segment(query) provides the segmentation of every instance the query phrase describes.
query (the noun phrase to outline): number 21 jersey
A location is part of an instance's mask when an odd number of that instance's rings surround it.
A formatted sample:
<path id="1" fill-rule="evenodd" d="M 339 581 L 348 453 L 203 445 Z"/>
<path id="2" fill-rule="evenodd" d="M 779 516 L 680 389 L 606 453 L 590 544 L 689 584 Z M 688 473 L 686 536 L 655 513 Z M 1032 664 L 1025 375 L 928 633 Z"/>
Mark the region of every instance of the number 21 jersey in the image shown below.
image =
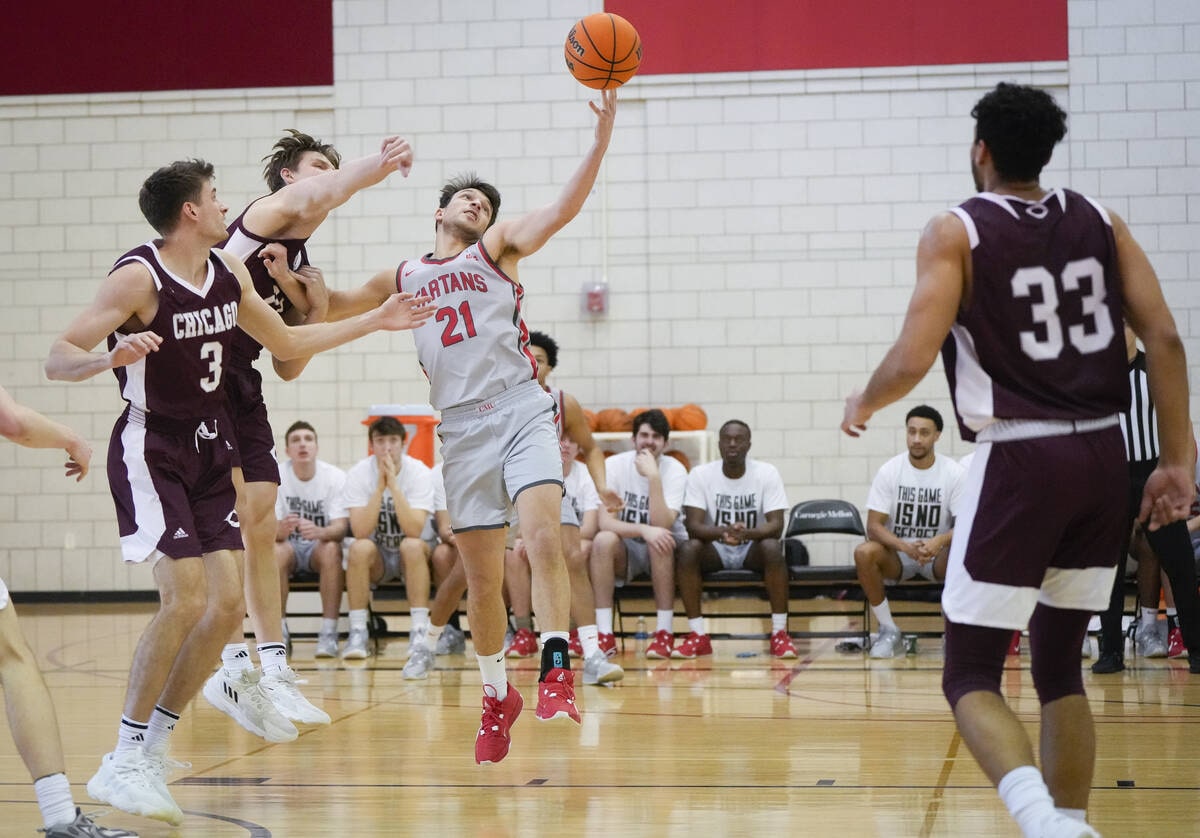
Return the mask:
<path id="1" fill-rule="evenodd" d="M 1048 192 L 1039 202 L 985 192 L 952 209 L 965 225 L 971 247 L 972 281 L 941 353 L 963 438 L 974 441 L 976 432 L 999 419 L 1090 419 L 1124 411 L 1128 400 L 1121 286 L 1111 222 L 1104 208 L 1076 192 L 1060 189 Z"/>
<path id="2" fill-rule="evenodd" d="M 438 260 L 427 254 L 419 260 L 402 262 L 396 271 L 397 290 L 431 299 L 437 306 L 433 319 L 412 332 L 420 364 L 430 382 L 430 404 L 438 410 L 489 398 L 536 377 L 536 362 L 528 350 L 528 331 L 522 319 L 523 288 L 500 270 L 479 241 L 453 257 Z"/>

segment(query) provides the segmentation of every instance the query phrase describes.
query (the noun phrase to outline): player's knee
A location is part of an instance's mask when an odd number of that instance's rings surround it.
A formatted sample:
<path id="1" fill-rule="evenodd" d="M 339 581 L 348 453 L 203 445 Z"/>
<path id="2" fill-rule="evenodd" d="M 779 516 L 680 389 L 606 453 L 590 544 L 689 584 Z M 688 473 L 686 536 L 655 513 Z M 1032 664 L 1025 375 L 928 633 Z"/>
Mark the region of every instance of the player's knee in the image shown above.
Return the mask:
<path id="1" fill-rule="evenodd" d="M 777 539 L 764 539 L 759 542 L 759 547 L 766 567 L 779 567 L 784 565 L 784 554 L 781 541 Z"/>
<path id="2" fill-rule="evenodd" d="M 872 571 L 875 569 L 878 555 L 878 543 L 867 541 L 856 546 L 853 554 L 855 563 L 860 575 L 865 571 Z"/>
<path id="3" fill-rule="evenodd" d="M 961 698 L 971 692 L 983 691 L 1001 694 L 1001 682 L 1005 652 L 1012 631 L 953 623 L 947 619 L 945 637 L 945 661 L 943 669 L 942 690 L 952 710 L 956 707 Z"/>
<path id="4" fill-rule="evenodd" d="M 1064 697 L 1085 694 L 1081 668 L 1078 664 L 1080 649 L 1090 615 L 1084 612 L 1039 605 L 1035 611 L 1030 626 L 1031 662 L 1031 676 L 1041 704 L 1045 705 Z M 1064 665 L 1068 661 L 1073 661 L 1074 665 Z"/>
<path id="5" fill-rule="evenodd" d="M 706 543 L 696 539 L 690 539 L 678 547 L 677 556 L 677 571 L 689 573 L 698 572 L 700 565 L 700 555 Z"/>

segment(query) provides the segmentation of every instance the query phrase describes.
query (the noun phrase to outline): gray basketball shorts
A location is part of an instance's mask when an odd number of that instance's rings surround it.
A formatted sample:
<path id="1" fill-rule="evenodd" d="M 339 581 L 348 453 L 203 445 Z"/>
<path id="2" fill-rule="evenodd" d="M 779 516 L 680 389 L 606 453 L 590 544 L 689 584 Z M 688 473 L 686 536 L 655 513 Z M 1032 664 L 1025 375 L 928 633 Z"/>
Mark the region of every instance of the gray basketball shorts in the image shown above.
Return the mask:
<path id="1" fill-rule="evenodd" d="M 563 470 L 558 438 L 553 422 L 555 401 L 534 379 L 506 390 L 489 399 L 443 410 L 438 430 L 441 445 L 447 508 L 455 532 L 504 527 L 508 521 L 510 503 L 524 489 L 548 483 L 562 485 Z"/>

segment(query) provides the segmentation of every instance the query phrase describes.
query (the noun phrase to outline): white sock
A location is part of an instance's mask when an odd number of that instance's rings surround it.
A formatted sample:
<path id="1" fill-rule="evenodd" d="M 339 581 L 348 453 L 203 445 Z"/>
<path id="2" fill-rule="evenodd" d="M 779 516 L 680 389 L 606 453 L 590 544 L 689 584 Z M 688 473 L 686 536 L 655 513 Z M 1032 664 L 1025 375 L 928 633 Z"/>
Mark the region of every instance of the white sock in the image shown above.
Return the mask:
<path id="1" fill-rule="evenodd" d="M 507 696 L 508 684 L 505 666 L 505 659 L 503 651 L 491 656 L 476 655 L 484 687 L 491 687 L 497 699 L 503 701 Z"/>
<path id="2" fill-rule="evenodd" d="M 771 617 L 772 621 L 772 632 L 787 631 L 788 615 L 787 613 L 777 614 L 773 613 Z"/>
<path id="3" fill-rule="evenodd" d="M 75 819 L 76 809 L 72 796 L 69 782 L 65 774 L 58 773 L 37 779 L 34 783 L 35 792 L 46 830 L 52 827 L 69 824 Z"/>
<path id="4" fill-rule="evenodd" d="M 328 634 L 336 635 L 338 620 L 337 618 L 323 618 L 321 624 L 320 633 L 323 634 L 330 635 Z"/>
<path id="5" fill-rule="evenodd" d="M 221 653 L 223 667 L 227 673 L 236 676 L 242 672 L 254 668 L 247 642 L 226 644 Z"/>
<path id="6" fill-rule="evenodd" d="M 424 637 L 424 646 L 431 651 L 436 651 L 437 644 L 444 627 L 435 625 L 430 622 L 427 627 Z"/>
<path id="7" fill-rule="evenodd" d="M 613 608 L 595 608 L 597 631 L 601 634 L 613 634 Z"/>
<path id="8" fill-rule="evenodd" d="M 149 722 L 145 738 L 145 746 L 148 750 L 155 747 L 165 750 L 176 725 L 180 718 L 179 714 L 175 713 L 160 706 L 156 705 Z"/>
<path id="9" fill-rule="evenodd" d="M 1158 611 L 1157 607 L 1141 607 L 1141 623 L 1145 626 L 1153 626 L 1157 623 L 1158 615 Z"/>
<path id="10" fill-rule="evenodd" d="M 415 608 L 410 608 L 411 631 L 415 632 L 428 627 L 430 623 L 429 612 L 428 608 Z"/>
<path id="11" fill-rule="evenodd" d="M 119 752 L 144 746 L 148 730 L 148 724 L 136 721 L 127 717 L 122 716 L 119 728 L 117 744 L 114 751 Z"/>
<path id="12" fill-rule="evenodd" d="M 277 674 L 288 667 L 286 645 L 282 643 L 261 643 L 257 645 L 257 650 L 261 667 L 264 674 Z"/>
<path id="13" fill-rule="evenodd" d="M 998 785 L 999 795 L 1026 838 L 1038 838 L 1042 822 L 1055 813 L 1053 802 L 1040 771 L 1032 765 L 1026 765 L 1012 770 L 1003 777 Z"/>
<path id="14" fill-rule="evenodd" d="M 349 624 L 352 631 L 356 629 L 366 630 L 368 619 L 368 609 L 355 609 L 349 611 Z"/>
<path id="15" fill-rule="evenodd" d="M 661 631 L 665 631 L 669 633 L 673 633 L 673 625 L 674 613 L 672 608 L 665 610 L 657 610 L 657 623 L 656 632 Z"/>
<path id="16" fill-rule="evenodd" d="M 885 597 L 881 603 L 877 606 L 871 606 L 872 611 L 881 628 L 891 628 L 895 629 L 896 625 L 892 616 L 890 609 L 889 601 Z"/>
<path id="17" fill-rule="evenodd" d="M 585 660 L 590 657 L 595 653 L 599 652 L 598 629 L 596 625 L 578 626 L 578 635 L 582 649 L 582 653 Z"/>
<path id="18" fill-rule="evenodd" d="M 1055 807 L 1058 813 L 1077 821 L 1086 823 L 1086 809 L 1076 809 L 1061 807 Z"/>
<path id="19" fill-rule="evenodd" d="M 698 617 L 688 619 L 688 627 L 690 632 L 702 636 L 706 634 L 704 627 L 704 622 L 703 617 Z"/>

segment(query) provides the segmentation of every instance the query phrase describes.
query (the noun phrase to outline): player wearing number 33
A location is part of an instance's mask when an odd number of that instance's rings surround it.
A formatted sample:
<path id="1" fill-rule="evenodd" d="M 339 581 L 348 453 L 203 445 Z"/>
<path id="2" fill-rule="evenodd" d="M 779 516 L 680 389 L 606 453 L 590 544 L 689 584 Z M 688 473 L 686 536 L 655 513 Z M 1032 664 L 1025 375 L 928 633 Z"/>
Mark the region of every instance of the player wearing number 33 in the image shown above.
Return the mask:
<path id="1" fill-rule="evenodd" d="M 946 622 L 943 688 L 964 740 L 1026 836 L 1097 836 L 1085 819 L 1094 766 L 1095 731 L 1082 683 L 1079 650 L 1089 617 L 1106 606 L 1123 534 L 1128 477 L 1118 416 L 1128 401 L 1123 315 L 1144 343 L 1163 456 L 1146 485 L 1140 514 L 1151 530 L 1186 515 L 1192 495 L 1192 446 L 1184 349 L 1151 264 L 1121 218 L 1076 192 L 1041 187 L 1040 174 L 1066 130 L 1066 115 L 1044 90 L 1002 83 L 976 103 L 971 163 L 978 195 L 929 222 L 918 245 L 916 285 L 901 333 L 862 392 L 847 398 L 842 430 L 858 437 L 874 412 L 906 395 L 929 369 L 940 347 L 962 435 L 979 443 L 966 482 L 947 569 L 943 606 Z M 1028 626 L 1032 648 L 1032 675 L 1041 706 L 1043 772 L 1037 769 L 1029 737 L 1000 694 L 1001 671 L 1011 632 Z"/>
<path id="2" fill-rule="evenodd" d="M 510 502 L 517 510 L 532 572 L 533 601 L 543 643 L 537 715 L 543 721 L 564 717 L 579 722 L 568 655 L 569 580 L 559 535 L 562 494 L 562 466 L 554 422 L 554 401 L 536 380 L 537 364 L 530 352 L 522 310 L 523 288 L 516 274 L 519 260 L 535 252 L 578 214 L 593 185 L 611 137 L 616 109 L 615 90 L 602 90 L 600 101 L 588 103 L 597 119 L 593 143 L 555 201 L 520 217 L 498 222 L 500 196 L 495 187 L 468 175 L 445 183 L 435 213 L 435 250 L 375 275 L 361 289 L 330 293 L 330 319 L 366 310 L 399 289 L 432 301 L 437 309 L 432 322 L 413 332 L 419 361 L 430 382 L 430 402 L 441 412 L 440 435 L 447 508 L 467 577 L 469 618 L 484 689 L 482 722 L 476 738 L 475 755 L 477 763 L 497 763 L 509 752 L 509 729 L 524 705 L 520 695 L 507 681 L 504 652 L 506 614 L 502 594 L 506 522 Z"/>
<path id="3" fill-rule="evenodd" d="M 187 159 L 156 170 L 145 182 L 138 197 L 144 217 L 161 236 L 121 256 L 93 299 L 53 345 L 45 369 L 51 379 L 79 381 L 113 369 L 127 406 L 112 431 L 107 472 L 116 507 L 124 561 L 150 564 L 160 593 L 160 610 L 144 632 L 136 650 L 116 747 L 87 786 L 92 797 L 129 812 L 178 824 L 183 815 L 165 786 L 166 751 L 175 720 L 204 683 L 228 636 L 243 620 L 242 540 L 237 523 L 232 468 L 238 464 L 226 412 L 225 367 L 239 327 L 282 360 L 305 357 L 380 329 L 399 330 L 421 325 L 433 308 L 409 295 L 398 295 L 377 309 L 342 323 L 290 326 L 259 296 L 242 261 L 214 247 L 226 238 L 225 204 L 218 198 L 211 163 Z M 107 337 L 107 351 L 91 351 Z"/>

